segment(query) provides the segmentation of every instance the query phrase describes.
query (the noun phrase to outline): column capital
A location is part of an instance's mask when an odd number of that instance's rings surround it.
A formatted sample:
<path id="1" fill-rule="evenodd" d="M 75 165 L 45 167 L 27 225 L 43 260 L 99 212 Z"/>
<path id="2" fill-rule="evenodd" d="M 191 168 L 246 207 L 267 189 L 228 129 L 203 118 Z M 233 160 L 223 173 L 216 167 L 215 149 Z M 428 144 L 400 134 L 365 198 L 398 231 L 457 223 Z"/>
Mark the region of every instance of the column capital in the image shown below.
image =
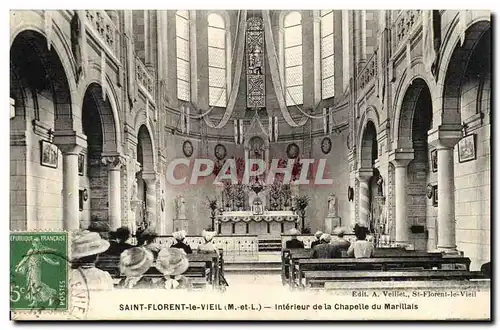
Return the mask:
<path id="1" fill-rule="evenodd" d="M 60 150 L 65 154 L 79 154 L 83 148 L 87 148 L 86 138 L 84 135 L 75 131 L 54 131 L 53 143 L 57 145 Z"/>
<path id="2" fill-rule="evenodd" d="M 429 132 L 428 137 L 428 143 L 434 147 L 438 149 L 453 148 L 463 136 L 463 131 L 461 125 L 455 125 L 445 124 L 440 126 L 434 130 Z"/>
<path id="3" fill-rule="evenodd" d="M 121 167 L 122 166 L 126 164 L 126 160 L 125 157 L 120 154 L 115 154 L 111 155 L 103 155 L 101 159 L 101 163 L 104 165 L 108 166 L 109 169 L 120 169 Z"/>
<path id="4" fill-rule="evenodd" d="M 396 167 L 406 167 L 414 158 L 414 150 L 412 149 L 395 149 L 390 152 L 388 156 L 389 156 L 389 161 Z"/>
<path id="5" fill-rule="evenodd" d="M 359 168 L 356 172 L 356 177 L 361 181 L 368 181 L 373 175 L 373 168 Z"/>
<path id="6" fill-rule="evenodd" d="M 157 180 L 158 180 L 159 176 L 157 172 L 143 172 L 142 174 L 142 178 L 148 185 L 155 184 L 156 184 Z"/>

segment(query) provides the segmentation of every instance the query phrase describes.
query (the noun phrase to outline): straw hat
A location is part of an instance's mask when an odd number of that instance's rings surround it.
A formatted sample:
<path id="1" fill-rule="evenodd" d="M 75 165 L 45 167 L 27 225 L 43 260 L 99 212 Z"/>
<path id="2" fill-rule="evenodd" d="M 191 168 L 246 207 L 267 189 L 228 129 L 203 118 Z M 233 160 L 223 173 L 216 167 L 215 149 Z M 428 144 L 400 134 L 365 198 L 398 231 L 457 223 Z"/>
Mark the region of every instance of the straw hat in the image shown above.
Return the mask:
<path id="1" fill-rule="evenodd" d="M 318 239 L 320 239 L 320 238 L 323 233 L 322 231 L 318 231 L 315 233 L 315 237 Z"/>
<path id="2" fill-rule="evenodd" d="M 85 231 L 76 232 L 72 240 L 72 258 L 77 259 L 88 256 L 95 255 L 105 252 L 109 248 L 110 244 L 109 242 L 101 238 L 98 232 Z"/>
<path id="3" fill-rule="evenodd" d="M 210 241 L 215 237 L 216 233 L 215 231 L 209 231 L 203 230 L 202 233 L 202 237 L 208 242 Z"/>
<path id="4" fill-rule="evenodd" d="M 152 265 L 154 261 L 153 254 L 149 250 L 142 247 L 133 247 L 122 252 L 120 256 L 120 260 L 119 264 L 120 272 L 126 276 L 135 277 L 140 276 L 146 272 Z"/>
<path id="5" fill-rule="evenodd" d="M 299 232 L 296 228 L 292 228 L 290 231 L 290 235 L 295 236 L 296 236 L 300 233 Z"/>
<path id="6" fill-rule="evenodd" d="M 320 240 L 325 242 L 328 243 L 331 241 L 331 235 L 327 234 L 328 233 L 323 233 L 320 238 Z"/>
<path id="7" fill-rule="evenodd" d="M 183 274 L 187 270 L 189 266 L 189 262 L 186 254 L 184 250 L 175 248 L 163 248 L 159 253 L 156 262 L 156 267 L 162 274 L 167 275 L 178 275 Z"/>
<path id="8" fill-rule="evenodd" d="M 186 232 L 183 230 L 175 232 L 172 235 L 176 240 L 181 241 L 186 237 Z"/>

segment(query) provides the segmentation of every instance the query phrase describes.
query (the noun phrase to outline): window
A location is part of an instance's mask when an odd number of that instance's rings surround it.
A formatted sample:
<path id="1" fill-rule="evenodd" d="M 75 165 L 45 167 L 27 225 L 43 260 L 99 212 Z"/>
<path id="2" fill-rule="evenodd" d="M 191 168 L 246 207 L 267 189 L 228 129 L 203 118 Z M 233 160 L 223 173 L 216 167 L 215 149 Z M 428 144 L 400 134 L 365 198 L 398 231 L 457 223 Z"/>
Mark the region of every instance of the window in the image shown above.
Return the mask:
<path id="1" fill-rule="evenodd" d="M 284 77 L 285 83 L 286 102 L 287 106 L 292 105 L 303 104 L 303 83 L 302 60 L 302 35 L 301 14 L 298 12 L 289 12 L 284 19 L 284 66 L 285 72 Z"/>
<path id="2" fill-rule="evenodd" d="M 334 14 L 333 10 L 321 10 L 321 66 L 322 88 L 322 99 L 326 99 L 334 96 Z"/>
<path id="3" fill-rule="evenodd" d="M 176 29 L 177 75 L 177 92 L 179 100 L 190 101 L 190 76 L 191 72 L 190 67 L 190 40 L 189 17 L 189 11 L 185 10 L 178 10 L 176 13 Z"/>
<path id="4" fill-rule="evenodd" d="M 227 89 L 226 50 L 226 32 L 224 19 L 218 14 L 212 13 L 208 15 L 208 56 L 209 78 L 209 105 L 214 106 L 225 107 L 227 100 Z"/>

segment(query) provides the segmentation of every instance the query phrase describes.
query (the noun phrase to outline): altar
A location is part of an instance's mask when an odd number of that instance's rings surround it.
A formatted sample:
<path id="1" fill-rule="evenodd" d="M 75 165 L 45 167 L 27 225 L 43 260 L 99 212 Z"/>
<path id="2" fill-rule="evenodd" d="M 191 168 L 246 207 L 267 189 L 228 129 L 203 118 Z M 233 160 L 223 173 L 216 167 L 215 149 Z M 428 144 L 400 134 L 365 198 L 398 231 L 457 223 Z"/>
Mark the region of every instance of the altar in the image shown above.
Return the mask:
<path id="1" fill-rule="evenodd" d="M 289 232 L 292 228 L 296 228 L 299 224 L 299 216 L 290 211 L 266 211 L 261 214 L 256 214 L 251 211 L 227 211 L 216 217 L 218 232 L 221 235 L 240 235 L 244 234 L 273 237 L 278 237 L 282 234 Z"/>

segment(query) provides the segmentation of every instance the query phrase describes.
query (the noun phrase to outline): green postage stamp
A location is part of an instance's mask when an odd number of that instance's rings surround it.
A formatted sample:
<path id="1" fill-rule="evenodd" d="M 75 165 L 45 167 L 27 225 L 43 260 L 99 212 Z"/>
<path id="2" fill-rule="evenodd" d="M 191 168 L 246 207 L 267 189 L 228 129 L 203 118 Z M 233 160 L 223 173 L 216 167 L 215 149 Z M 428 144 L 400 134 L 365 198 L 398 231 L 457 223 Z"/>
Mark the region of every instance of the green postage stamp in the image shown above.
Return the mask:
<path id="1" fill-rule="evenodd" d="M 61 232 L 31 232 L 27 233 L 10 233 L 10 302 L 11 310 L 51 310 L 64 311 L 68 309 L 68 234 Z"/>

